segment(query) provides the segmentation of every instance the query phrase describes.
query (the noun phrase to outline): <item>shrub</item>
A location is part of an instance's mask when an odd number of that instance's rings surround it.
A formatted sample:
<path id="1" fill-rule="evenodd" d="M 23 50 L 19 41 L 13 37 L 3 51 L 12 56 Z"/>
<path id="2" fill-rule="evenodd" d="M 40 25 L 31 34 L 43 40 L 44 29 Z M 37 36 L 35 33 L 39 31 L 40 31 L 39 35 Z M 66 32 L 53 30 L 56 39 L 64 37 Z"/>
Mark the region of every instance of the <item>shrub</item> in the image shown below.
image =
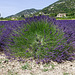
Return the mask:
<path id="1" fill-rule="evenodd" d="M 36 16 L 28 18 L 25 18 L 25 21 L 21 21 L 23 22 L 23 24 L 16 27 L 16 29 L 12 30 L 11 34 L 8 35 L 11 37 L 8 37 L 8 41 L 6 41 L 5 45 L 7 45 L 3 48 L 5 48 L 5 51 L 6 55 L 10 56 L 10 55 L 12 56 L 24 58 L 34 57 L 34 59 L 37 59 L 37 63 L 41 62 L 46 63 L 50 62 L 51 60 L 59 62 L 62 62 L 64 60 L 71 60 L 74 58 L 71 58 L 71 56 L 69 52 L 69 48 L 70 48 L 68 43 L 67 43 L 66 39 L 64 35 L 64 32 L 59 29 L 59 26 L 58 28 L 56 24 L 55 26 L 55 21 L 57 21 L 53 18 L 49 18 L 48 16 L 41 15 L 43 16 Z"/>

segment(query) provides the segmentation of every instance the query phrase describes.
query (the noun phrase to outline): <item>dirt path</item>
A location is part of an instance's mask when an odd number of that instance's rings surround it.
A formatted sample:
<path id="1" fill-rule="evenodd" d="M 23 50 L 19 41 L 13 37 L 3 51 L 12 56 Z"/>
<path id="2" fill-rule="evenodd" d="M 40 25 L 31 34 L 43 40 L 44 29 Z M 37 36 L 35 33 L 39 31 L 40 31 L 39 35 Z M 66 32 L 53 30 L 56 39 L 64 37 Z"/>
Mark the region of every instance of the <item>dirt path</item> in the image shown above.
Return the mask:
<path id="1" fill-rule="evenodd" d="M 35 60 L 31 61 L 26 61 L 25 63 L 16 61 L 17 60 L 9 61 L 10 60 L 6 59 L 6 56 L 4 54 L 0 54 L 0 75 L 75 75 L 75 61 L 69 62 L 70 61 L 63 62 L 65 63 L 58 64 L 55 62 L 50 62 L 50 64 L 43 64 L 45 65 L 40 64 L 38 64 L 40 65 L 36 64 Z"/>

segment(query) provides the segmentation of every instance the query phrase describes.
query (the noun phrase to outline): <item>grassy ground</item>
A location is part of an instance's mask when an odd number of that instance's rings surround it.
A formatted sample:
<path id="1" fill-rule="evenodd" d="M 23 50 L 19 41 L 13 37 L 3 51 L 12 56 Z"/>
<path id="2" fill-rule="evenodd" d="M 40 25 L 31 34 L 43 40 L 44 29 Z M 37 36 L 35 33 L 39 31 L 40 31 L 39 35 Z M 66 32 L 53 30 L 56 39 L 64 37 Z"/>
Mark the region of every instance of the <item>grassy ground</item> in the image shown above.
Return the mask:
<path id="1" fill-rule="evenodd" d="M 56 18 L 56 20 L 75 20 L 75 18 Z"/>

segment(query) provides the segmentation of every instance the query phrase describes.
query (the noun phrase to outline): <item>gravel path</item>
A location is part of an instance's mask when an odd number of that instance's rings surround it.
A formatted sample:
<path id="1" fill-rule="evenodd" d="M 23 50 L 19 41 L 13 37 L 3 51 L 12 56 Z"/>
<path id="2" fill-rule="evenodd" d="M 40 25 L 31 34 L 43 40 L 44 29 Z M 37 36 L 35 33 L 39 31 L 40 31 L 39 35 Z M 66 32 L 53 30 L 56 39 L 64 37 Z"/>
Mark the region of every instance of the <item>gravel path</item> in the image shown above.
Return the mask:
<path id="1" fill-rule="evenodd" d="M 0 75 L 75 75 L 75 61 L 70 62 L 68 61 L 67 61 L 63 63 L 59 64 L 55 62 L 51 61 L 50 64 L 43 64 L 45 65 L 40 64 L 38 64 L 40 65 L 36 64 L 35 60 L 31 61 L 26 61 L 25 63 L 16 61 L 17 60 L 9 61 L 10 60 L 6 59 L 6 56 L 2 53 L 0 55 Z"/>

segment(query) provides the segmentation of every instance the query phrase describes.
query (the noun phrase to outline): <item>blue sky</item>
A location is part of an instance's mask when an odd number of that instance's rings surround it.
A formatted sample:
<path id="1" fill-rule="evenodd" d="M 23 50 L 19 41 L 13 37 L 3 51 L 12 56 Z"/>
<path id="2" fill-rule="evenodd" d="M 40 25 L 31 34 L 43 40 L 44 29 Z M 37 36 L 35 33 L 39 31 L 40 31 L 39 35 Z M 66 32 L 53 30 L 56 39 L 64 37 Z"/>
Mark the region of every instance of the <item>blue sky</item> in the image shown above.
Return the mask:
<path id="1" fill-rule="evenodd" d="M 44 9 L 42 8 L 46 7 L 55 2 L 59 0 L 0 0 L 0 12 L 2 17 L 5 17 L 16 14 L 17 13 L 26 9 L 34 8 L 37 9 Z"/>

